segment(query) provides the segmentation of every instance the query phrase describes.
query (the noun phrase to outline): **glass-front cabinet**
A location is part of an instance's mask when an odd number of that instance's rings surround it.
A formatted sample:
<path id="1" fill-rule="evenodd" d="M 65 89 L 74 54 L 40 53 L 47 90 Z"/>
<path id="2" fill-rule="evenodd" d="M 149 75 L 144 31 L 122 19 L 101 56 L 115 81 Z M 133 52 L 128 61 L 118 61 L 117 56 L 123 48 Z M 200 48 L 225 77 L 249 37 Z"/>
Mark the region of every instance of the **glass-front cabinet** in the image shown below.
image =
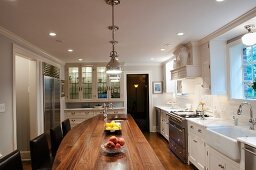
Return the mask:
<path id="1" fill-rule="evenodd" d="M 108 85 L 107 74 L 104 72 L 106 72 L 106 68 L 104 67 L 97 67 L 97 98 L 100 99 L 107 99 L 108 97 Z"/>
<path id="2" fill-rule="evenodd" d="M 66 94 L 68 101 L 74 101 L 89 100 L 93 99 L 93 66 L 68 66 L 66 70 L 67 72 L 68 77 L 67 78 L 67 92 Z"/>
<path id="3" fill-rule="evenodd" d="M 123 99 L 123 76 L 110 75 L 110 76 L 106 74 L 106 67 L 103 65 L 93 65 L 79 64 L 81 65 L 75 64 L 67 64 L 66 67 L 67 79 L 66 98 L 67 102 L 74 102 L 89 101 L 93 102 L 102 101 L 117 101 Z"/>
<path id="4" fill-rule="evenodd" d="M 79 67 L 69 67 L 68 70 L 68 92 L 67 96 L 68 96 L 70 100 L 78 100 L 80 98 L 79 95 L 80 88 L 79 83 Z"/>

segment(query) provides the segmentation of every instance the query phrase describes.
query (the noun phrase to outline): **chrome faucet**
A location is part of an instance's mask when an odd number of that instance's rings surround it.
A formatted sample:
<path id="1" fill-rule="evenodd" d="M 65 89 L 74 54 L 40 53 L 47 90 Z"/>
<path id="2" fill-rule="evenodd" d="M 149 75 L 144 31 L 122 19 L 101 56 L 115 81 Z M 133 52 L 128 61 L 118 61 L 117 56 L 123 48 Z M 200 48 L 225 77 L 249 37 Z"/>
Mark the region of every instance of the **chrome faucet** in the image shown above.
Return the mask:
<path id="1" fill-rule="evenodd" d="M 204 109 L 205 103 L 204 102 L 200 102 L 198 106 L 198 109 L 200 105 L 201 107 L 200 111 L 199 111 L 201 115 L 201 119 L 204 120 L 206 119 L 204 114 L 205 112 L 204 113 L 205 109 L 204 111 L 205 107 Z"/>
<path id="2" fill-rule="evenodd" d="M 250 129 L 252 130 L 256 129 L 254 127 L 256 123 L 256 119 L 254 118 L 253 117 L 252 105 L 250 103 L 246 102 L 242 102 L 239 106 L 238 111 L 237 109 L 237 114 L 240 115 L 242 114 L 242 108 L 244 105 L 248 105 L 250 108 L 250 117 L 249 121 L 250 125 Z"/>
<path id="3" fill-rule="evenodd" d="M 108 110 L 107 112 L 108 108 L 113 109 L 113 103 L 107 103 L 109 104 L 103 103 L 103 109 L 104 121 L 105 119 L 107 122 L 107 118 Z"/>
<path id="4" fill-rule="evenodd" d="M 107 106 L 104 102 L 103 104 L 103 112 L 104 120 L 107 121 Z"/>

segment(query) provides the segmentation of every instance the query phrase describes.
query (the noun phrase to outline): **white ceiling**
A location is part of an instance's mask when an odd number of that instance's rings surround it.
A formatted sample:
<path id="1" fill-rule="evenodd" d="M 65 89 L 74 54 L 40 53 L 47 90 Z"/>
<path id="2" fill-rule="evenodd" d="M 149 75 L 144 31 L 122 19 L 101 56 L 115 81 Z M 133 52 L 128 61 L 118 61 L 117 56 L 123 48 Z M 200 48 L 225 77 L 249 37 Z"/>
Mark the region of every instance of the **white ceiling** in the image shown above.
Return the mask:
<path id="1" fill-rule="evenodd" d="M 185 43 L 192 40 L 199 40 L 220 28 L 250 10 L 256 7 L 256 0 L 226 0 L 223 2 L 217 2 L 214 0 L 121 0 L 121 3 L 115 9 L 115 15 L 116 23 L 120 28 L 116 34 L 116 38 L 119 42 L 116 47 L 121 62 L 128 63 L 150 63 L 163 62 L 167 55 L 168 51 L 172 49 L 180 43 Z M 109 61 L 109 53 L 111 50 L 111 44 L 107 42 L 111 39 L 111 33 L 107 28 L 111 23 L 111 7 L 102 0 L 5 0 L 0 0 L 0 26 L 16 34 L 52 55 L 66 62 L 77 62 L 77 58 L 83 58 L 85 62 L 104 62 Z M 50 31 L 55 31 L 58 35 L 54 38 L 47 36 Z M 179 37 L 175 34 L 178 32 L 184 32 L 185 36 Z M 240 29 L 236 34 L 240 34 L 245 33 L 245 30 Z M 73 54 L 66 51 L 70 48 L 74 49 Z M 167 50 L 163 52 L 160 48 L 166 48 Z M 164 44 L 170 44 L 168 47 Z"/>

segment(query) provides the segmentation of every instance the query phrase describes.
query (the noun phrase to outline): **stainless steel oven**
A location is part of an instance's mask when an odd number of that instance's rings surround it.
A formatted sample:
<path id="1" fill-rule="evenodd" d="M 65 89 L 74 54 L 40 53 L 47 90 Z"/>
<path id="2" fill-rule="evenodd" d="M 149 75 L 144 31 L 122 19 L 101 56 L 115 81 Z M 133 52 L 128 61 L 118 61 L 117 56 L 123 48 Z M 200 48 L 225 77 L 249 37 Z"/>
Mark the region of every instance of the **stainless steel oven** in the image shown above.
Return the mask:
<path id="1" fill-rule="evenodd" d="M 188 161 L 188 131 L 187 122 L 186 118 L 195 118 L 201 116 L 195 112 L 191 111 L 174 111 L 170 113 L 169 114 L 169 147 L 172 152 L 184 163 L 187 163 Z"/>
<path id="2" fill-rule="evenodd" d="M 187 163 L 188 152 L 187 147 L 187 121 L 186 119 L 176 115 L 177 114 L 170 113 L 169 122 L 169 147 L 172 152 L 184 163 Z"/>
<path id="3" fill-rule="evenodd" d="M 248 145 L 245 145 L 244 149 L 245 151 L 245 170 L 255 170 L 256 168 L 256 148 L 252 147 Z"/>

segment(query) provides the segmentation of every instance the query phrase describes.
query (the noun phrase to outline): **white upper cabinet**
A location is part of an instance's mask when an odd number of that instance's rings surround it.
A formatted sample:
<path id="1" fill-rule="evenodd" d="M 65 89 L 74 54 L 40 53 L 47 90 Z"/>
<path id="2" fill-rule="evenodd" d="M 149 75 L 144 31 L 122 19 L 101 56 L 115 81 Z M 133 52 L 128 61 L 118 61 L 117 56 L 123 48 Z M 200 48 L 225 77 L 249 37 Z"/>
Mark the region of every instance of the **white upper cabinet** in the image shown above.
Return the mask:
<path id="1" fill-rule="evenodd" d="M 172 80 L 170 72 L 173 68 L 173 60 L 171 61 L 166 62 L 163 66 L 164 84 L 164 88 L 163 88 L 166 93 L 174 93 L 175 91 L 176 84 L 174 83 L 177 83 L 173 80 Z"/>
<path id="2" fill-rule="evenodd" d="M 201 45 L 199 48 L 200 52 L 201 62 L 202 74 L 203 84 L 203 88 L 209 89 L 211 94 L 214 95 L 225 95 L 227 91 L 226 89 L 227 75 L 227 70 L 226 57 L 227 53 L 226 48 L 226 42 L 221 40 L 211 40 L 211 41 Z"/>
<path id="3" fill-rule="evenodd" d="M 117 80 L 114 76 L 109 76 L 105 73 L 106 69 L 105 66 L 93 64 L 89 65 L 85 64 L 67 64 L 66 67 L 66 94 L 66 102 L 81 102 L 85 101 L 89 102 L 106 101 L 106 100 L 111 101 L 118 101 L 123 100 L 123 77 Z"/>

